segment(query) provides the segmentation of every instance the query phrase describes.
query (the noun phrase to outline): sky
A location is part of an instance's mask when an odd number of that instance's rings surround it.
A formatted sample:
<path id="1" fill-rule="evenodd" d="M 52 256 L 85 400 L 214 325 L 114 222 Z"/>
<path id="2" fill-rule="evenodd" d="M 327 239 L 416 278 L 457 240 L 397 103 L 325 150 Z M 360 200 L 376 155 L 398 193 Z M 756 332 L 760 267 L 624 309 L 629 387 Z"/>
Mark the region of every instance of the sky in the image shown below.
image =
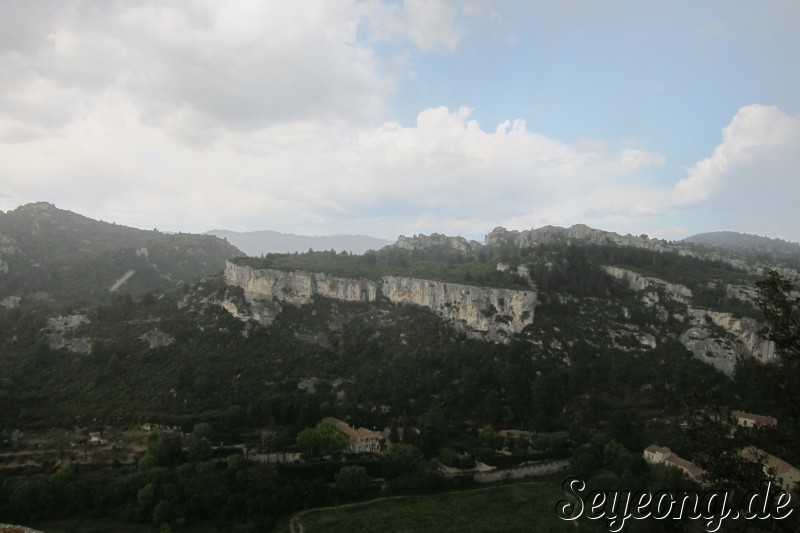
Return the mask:
<path id="1" fill-rule="evenodd" d="M 800 2 L 727 0 L 652 2 L 613 0 L 462 0 L 253 0 L 148 1 L 144 0 L 5 0 L 0 7 L 0 211 L 41 200 L 98 219 L 141 228 L 184 232 L 273 230 L 311 235 L 362 234 L 385 238 L 435 232 L 482 240 L 496 225 L 518 230 L 580 223 L 610 231 L 676 240 L 704 231 L 730 230 L 800 241 Z"/>

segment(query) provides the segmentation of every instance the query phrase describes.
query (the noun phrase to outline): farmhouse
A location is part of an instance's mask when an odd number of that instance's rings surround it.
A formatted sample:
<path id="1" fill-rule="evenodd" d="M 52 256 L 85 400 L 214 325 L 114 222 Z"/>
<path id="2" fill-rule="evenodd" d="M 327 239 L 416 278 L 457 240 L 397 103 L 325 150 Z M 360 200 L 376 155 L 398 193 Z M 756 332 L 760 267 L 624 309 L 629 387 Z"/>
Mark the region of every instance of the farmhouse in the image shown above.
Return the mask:
<path id="1" fill-rule="evenodd" d="M 737 425 L 745 427 L 766 426 L 773 426 L 777 425 L 777 419 L 772 417 L 744 412 L 735 410 L 731 412 L 731 417 L 736 420 Z"/>
<path id="2" fill-rule="evenodd" d="M 767 476 L 774 475 L 781 487 L 787 490 L 791 490 L 798 486 L 800 482 L 800 471 L 792 465 L 781 459 L 752 446 L 740 450 L 739 455 L 749 461 L 760 463 L 764 464 L 764 471 Z"/>
<path id="3" fill-rule="evenodd" d="M 693 463 L 679 456 L 671 451 L 670 448 L 658 446 L 654 444 L 644 449 L 644 458 L 648 463 L 655 464 L 664 464 L 671 467 L 680 469 L 691 479 L 695 481 L 700 482 L 705 471 L 697 466 Z"/>
<path id="4" fill-rule="evenodd" d="M 350 426 L 345 422 L 332 417 L 327 417 L 322 420 L 333 425 L 348 438 L 348 443 L 347 451 L 353 453 L 379 452 L 381 448 L 381 441 L 383 437 L 381 434 L 362 427 L 356 429 Z"/>

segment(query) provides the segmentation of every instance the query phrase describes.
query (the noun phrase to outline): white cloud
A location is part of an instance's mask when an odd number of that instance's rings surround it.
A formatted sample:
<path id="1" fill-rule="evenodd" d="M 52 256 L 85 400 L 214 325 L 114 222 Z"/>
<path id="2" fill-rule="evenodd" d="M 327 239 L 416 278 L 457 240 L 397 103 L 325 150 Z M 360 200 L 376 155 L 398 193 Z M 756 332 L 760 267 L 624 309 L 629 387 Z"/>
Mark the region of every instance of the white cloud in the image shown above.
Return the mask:
<path id="1" fill-rule="evenodd" d="M 218 123 L 230 128 L 258 128 L 268 124 L 297 120 L 342 120 L 365 123 L 384 112 L 395 83 L 373 50 L 357 42 L 357 32 L 363 16 L 354 0 L 311 0 L 302 2 L 214 1 L 180 5 L 158 2 L 60 3 L 30 37 L 23 50 L 0 49 L 0 113 L 17 120 L 36 121 L 52 126 L 65 124 L 85 102 L 113 90 L 133 99 L 146 120 L 169 127 L 178 135 L 198 124 Z M 22 13 L 19 17 L 30 20 L 34 15 Z"/>
<path id="2" fill-rule="evenodd" d="M 394 73 L 413 69 L 413 51 L 450 51 L 459 47 L 469 26 L 492 11 L 483 4 L 412 0 L 396 3 L 348 0 L 281 2 L 207 0 L 196 4 L 125 0 L 113 2 L 0 3 L 0 19 L 15 21 L 14 30 L 0 38 L 0 209 L 42 199 L 96 217 L 142 227 L 194 231 L 220 227 L 320 233 L 344 232 L 394 236 L 400 233 L 443 231 L 479 237 L 499 223 L 519 229 L 548 224 L 586 223 L 608 229 L 656 234 L 655 227 L 671 233 L 686 225 L 668 218 L 689 209 L 734 210 L 752 228 L 769 228 L 770 200 L 788 214 L 799 211 L 788 203 L 799 197 L 798 120 L 773 107 L 749 106 L 741 109 L 723 132 L 723 141 L 710 157 L 692 166 L 674 187 L 656 186 L 652 175 L 666 162 L 663 156 L 631 146 L 595 139 L 567 142 L 531 131 L 521 118 L 484 126 L 472 119 L 471 109 L 425 108 L 411 125 L 385 120 L 395 86 Z M 386 56 L 380 55 L 378 43 L 392 43 Z"/>
<path id="3" fill-rule="evenodd" d="M 440 0 L 405 0 L 400 4 L 388 4 L 374 0 L 363 2 L 362 7 L 371 31 L 371 38 L 378 42 L 401 43 L 408 42 L 425 51 L 438 50 L 455 50 L 464 36 L 464 31 L 459 27 L 456 8 Z"/>
<path id="4" fill-rule="evenodd" d="M 778 152 L 797 149 L 800 145 L 800 117 L 790 117 L 774 106 L 750 105 L 740 109 L 729 125 L 723 129 L 723 142 L 714 151 L 712 156 L 701 161 L 688 169 L 688 176 L 677 183 L 666 205 L 671 208 L 684 207 L 694 205 L 705 200 L 720 189 L 726 186 L 726 177 L 733 173 L 737 167 L 747 164 L 758 158 L 765 157 L 774 157 Z"/>
<path id="5" fill-rule="evenodd" d="M 800 189 L 800 115 L 791 116 L 776 107 L 755 104 L 740 108 L 729 124 L 722 129 L 722 141 L 709 156 L 686 169 L 686 176 L 678 181 L 670 188 L 654 188 L 646 192 L 627 212 L 629 227 L 632 223 L 656 229 L 650 232 L 677 239 L 676 228 L 685 228 L 689 219 L 695 228 L 685 234 L 722 229 L 773 236 L 796 241 L 800 240 L 800 212 L 796 204 Z"/>
<path id="6" fill-rule="evenodd" d="M 506 122 L 488 132 L 470 117 L 470 109 L 429 108 L 420 113 L 415 125 L 408 127 L 390 122 L 377 127 L 357 128 L 298 121 L 250 131 L 227 130 L 212 143 L 194 145 L 181 142 L 143 118 L 143 112 L 126 95 L 110 92 L 59 132 L 33 142 L 0 144 L 0 175 L 11 203 L 47 199 L 107 220 L 147 227 L 198 231 L 219 226 L 242 229 L 274 228 L 317 233 L 326 232 L 318 220 L 328 220 L 333 232 L 373 233 L 386 236 L 424 231 L 450 231 L 479 236 L 500 221 L 528 227 L 543 216 L 555 221 L 578 217 L 595 208 L 622 209 L 638 189 L 630 183 L 638 172 L 663 162 L 659 156 L 631 149 L 612 150 L 588 143 L 593 149 L 568 144 L 528 131 L 523 121 Z"/>

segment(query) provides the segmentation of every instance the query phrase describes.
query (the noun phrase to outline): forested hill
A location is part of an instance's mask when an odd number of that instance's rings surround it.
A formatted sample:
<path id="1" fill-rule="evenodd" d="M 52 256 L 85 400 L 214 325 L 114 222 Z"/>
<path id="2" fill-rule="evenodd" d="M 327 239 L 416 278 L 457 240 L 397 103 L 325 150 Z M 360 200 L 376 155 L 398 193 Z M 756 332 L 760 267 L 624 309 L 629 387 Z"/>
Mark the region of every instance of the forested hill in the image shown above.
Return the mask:
<path id="1" fill-rule="evenodd" d="M 0 298 L 6 306 L 35 301 L 69 302 L 74 300 L 98 302 L 107 300 L 115 285 L 134 295 L 167 289 L 182 281 L 189 282 L 222 269 L 226 259 L 243 255 L 235 246 L 213 236 L 188 234 L 166 234 L 155 230 L 147 231 L 91 219 L 44 202 L 25 205 L 0 215 Z"/>
<path id="2" fill-rule="evenodd" d="M 800 463 L 797 401 L 790 401 L 798 378 L 796 362 L 781 344 L 762 336 L 769 318 L 760 304 L 764 293 L 792 305 L 793 284 L 758 269 L 755 264 L 708 258 L 641 237 L 621 239 L 579 227 L 565 241 L 556 231 L 501 235 L 494 244 L 477 245 L 446 236 L 401 238 L 398 245 L 359 255 L 329 251 L 237 258 L 216 274 L 157 293 L 130 296 L 127 284 L 109 302 L 85 304 L 74 300 L 57 310 L 25 305 L 0 311 L 0 515 L 55 531 L 52 520 L 92 515 L 117 524 L 168 523 L 194 525 L 209 521 L 228 532 L 231 520 L 260 520 L 257 531 L 267 531 L 277 516 L 327 502 L 342 461 L 322 461 L 300 436 L 330 417 L 385 433 L 386 454 L 344 454 L 394 489 L 417 493 L 448 486 L 436 464 L 460 468 L 482 463 L 500 467 L 570 457 L 572 470 L 589 480 L 597 472 L 624 488 L 649 486 L 651 474 L 641 452 L 654 442 L 694 461 L 722 455 L 682 428 L 685 414 L 739 410 L 776 417 L 780 424 L 757 446 L 793 464 Z M 17 260 L 52 265 L 93 264 L 134 259 L 153 270 L 164 240 L 181 237 L 121 228 L 119 249 L 92 233 L 114 230 L 43 204 L 2 216 L 29 221 L 4 232 L 3 257 L 13 274 Z M 417 459 L 407 471 L 396 469 L 391 457 L 401 429 L 407 452 Z M 304 454 L 299 464 L 263 464 L 259 458 L 280 455 Z M 213 453 L 248 449 L 244 456 L 224 461 L 212 456 L 211 442 L 224 442 Z M 731 449 L 751 440 L 729 440 L 730 428 L 720 423 L 718 443 Z M 86 252 L 55 243 L 57 231 Z M 86 239 L 69 233 L 74 224 L 87 224 Z M 671 484 L 656 477 L 656 486 L 683 487 L 682 478 Z M 80 502 L 52 495 L 78 493 Z M 713 421 L 704 417 L 703 436 Z M 271 507 L 253 504 L 267 498 Z M 62 270 L 78 277 L 74 266 Z"/>
<path id="3" fill-rule="evenodd" d="M 697 234 L 686 238 L 683 242 L 692 243 L 731 249 L 744 249 L 761 250 L 781 255 L 796 254 L 800 254 L 800 243 L 793 242 L 762 236 L 741 233 L 730 231 L 717 231 Z"/>

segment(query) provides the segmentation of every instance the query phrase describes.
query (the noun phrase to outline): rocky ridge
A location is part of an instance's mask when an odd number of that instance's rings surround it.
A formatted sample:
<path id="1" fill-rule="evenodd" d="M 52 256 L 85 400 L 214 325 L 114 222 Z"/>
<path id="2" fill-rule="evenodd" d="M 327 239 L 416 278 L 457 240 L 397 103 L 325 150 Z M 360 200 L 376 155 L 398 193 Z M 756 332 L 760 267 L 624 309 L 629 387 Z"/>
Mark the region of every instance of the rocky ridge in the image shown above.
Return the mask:
<path id="1" fill-rule="evenodd" d="M 693 293 L 689 288 L 679 284 L 669 283 L 661 279 L 643 276 L 633 271 L 611 266 L 601 266 L 603 270 L 610 275 L 625 282 L 630 289 L 642 293 L 642 302 L 649 307 L 654 307 L 661 322 L 665 323 L 671 319 L 681 323 L 688 322 L 689 327 L 680 335 L 680 341 L 698 359 L 716 368 L 729 376 L 733 374 L 738 359 L 744 357 L 752 357 L 761 362 L 767 362 L 775 359 L 775 348 L 773 343 L 762 338 L 759 334 L 760 324 L 752 318 L 739 318 L 730 313 L 709 310 L 688 305 Z M 676 313 L 670 315 L 660 300 L 659 291 L 666 298 L 686 306 L 685 315 Z M 733 286 L 732 290 L 743 299 L 752 291 L 743 286 Z"/>
<path id="2" fill-rule="evenodd" d="M 411 250 L 425 249 L 437 246 L 445 246 L 466 253 L 481 247 L 481 243 L 473 240 L 469 241 L 463 237 L 459 236 L 449 236 L 437 233 L 433 233 L 428 236 L 423 234 L 415 235 L 411 237 L 400 235 L 394 245 L 396 248 Z"/>
<path id="3" fill-rule="evenodd" d="M 672 249 L 669 242 L 659 239 L 651 239 L 646 235 L 635 236 L 629 235 L 623 236 L 616 233 L 594 229 L 583 224 L 577 224 L 567 228 L 550 225 L 525 231 L 509 230 L 502 227 L 497 227 L 484 238 L 487 246 L 495 245 L 512 244 L 520 248 L 529 248 L 544 244 L 580 242 L 585 244 L 602 245 L 614 244 L 621 246 L 630 246 L 657 251 L 667 251 Z"/>
<path id="4" fill-rule="evenodd" d="M 537 292 L 487 288 L 404 277 L 386 276 L 379 282 L 332 277 L 324 273 L 292 272 L 270 269 L 257 269 L 238 265 L 228 261 L 224 276 L 227 285 L 241 290 L 241 298 L 228 297 L 220 304 L 234 316 L 242 320 L 254 320 L 265 325 L 271 324 L 281 312 L 284 304 L 299 306 L 310 303 L 317 295 L 340 301 L 370 303 L 382 296 L 393 303 L 417 305 L 428 308 L 449 323 L 474 337 L 500 342 L 522 331 L 525 326 L 532 324 L 537 300 Z"/>
<path id="5" fill-rule="evenodd" d="M 747 260 L 739 255 L 744 249 L 735 249 L 694 243 L 689 240 L 683 241 L 668 241 L 644 235 L 621 235 L 617 233 L 592 228 L 583 224 L 577 224 L 567 228 L 550 225 L 523 231 L 511 230 L 498 226 L 485 236 L 483 244 L 477 241 L 471 241 L 459 236 L 450 236 L 434 233 L 429 236 L 422 234 L 411 237 L 400 236 L 393 246 L 398 248 L 411 250 L 422 249 L 438 246 L 446 246 L 465 253 L 478 250 L 483 246 L 512 246 L 523 249 L 546 245 L 559 244 L 608 245 L 632 247 L 658 252 L 673 252 L 683 256 L 726 263 L 745 272 L 762 275 L 765 269 L 775 269 L 789 279 L 800 280 L 800 272 L 794 267 L 797 263 L 796 256 L 791 268 L 781 264 L 788 255 L 772 256 L 776 260 L 771 263 L 760 261 Z M 788 243 L 788 249 L 794 249 L 791 245 L 797 243 Z"/>

